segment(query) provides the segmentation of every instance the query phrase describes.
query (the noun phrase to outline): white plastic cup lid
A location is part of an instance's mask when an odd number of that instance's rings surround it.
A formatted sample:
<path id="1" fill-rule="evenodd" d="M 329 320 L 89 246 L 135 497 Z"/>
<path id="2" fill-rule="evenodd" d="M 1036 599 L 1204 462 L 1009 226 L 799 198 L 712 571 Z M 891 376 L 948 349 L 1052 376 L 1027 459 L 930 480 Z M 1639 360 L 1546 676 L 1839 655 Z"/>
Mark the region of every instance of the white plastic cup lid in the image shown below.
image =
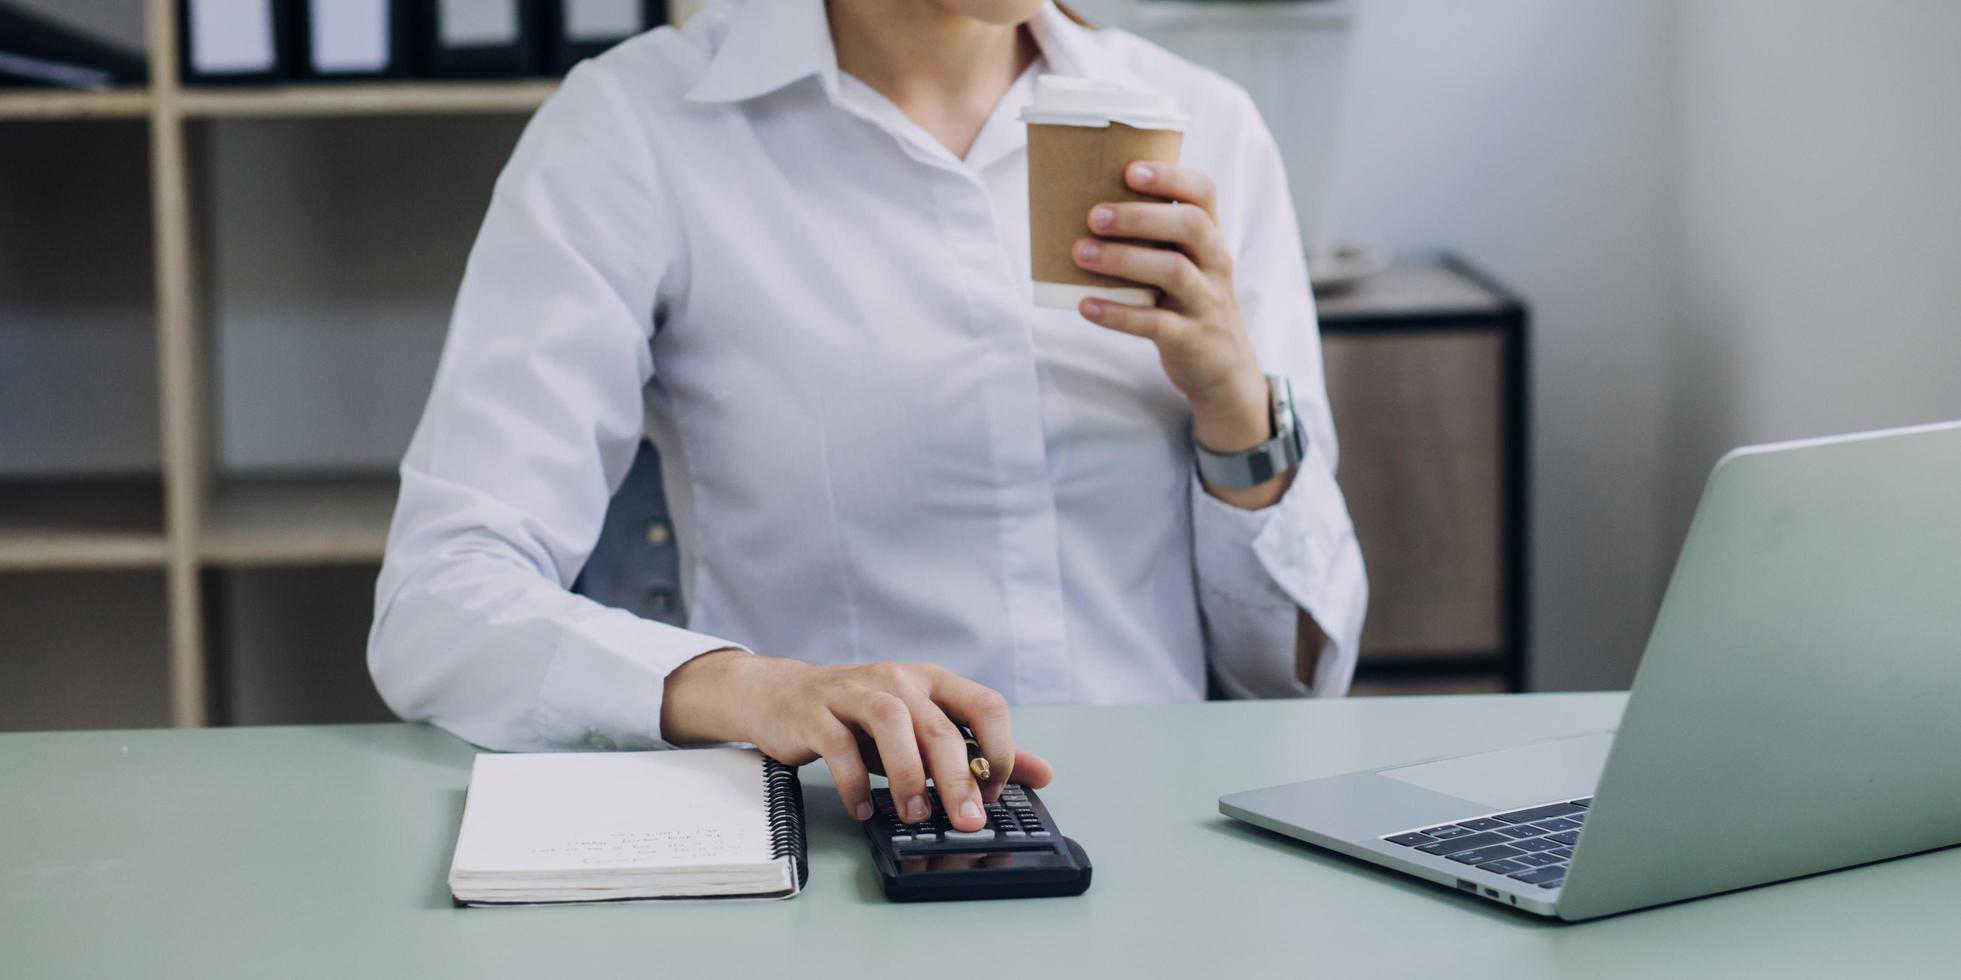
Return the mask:
<path id="1" fill-rule="evenodd" d="M 1037 77 L 1033 101 L 1021 111 L 1022 122 L 1037 124 L 1105 127 L 1114 122 L 1140 129 L 1183 130 L 1189 121 L 1189 116 L 1181 112 L 1175 98 L 1163 94 L 1126 88 L 1110 82 L 1071 76 L 1045 74 Z"/>

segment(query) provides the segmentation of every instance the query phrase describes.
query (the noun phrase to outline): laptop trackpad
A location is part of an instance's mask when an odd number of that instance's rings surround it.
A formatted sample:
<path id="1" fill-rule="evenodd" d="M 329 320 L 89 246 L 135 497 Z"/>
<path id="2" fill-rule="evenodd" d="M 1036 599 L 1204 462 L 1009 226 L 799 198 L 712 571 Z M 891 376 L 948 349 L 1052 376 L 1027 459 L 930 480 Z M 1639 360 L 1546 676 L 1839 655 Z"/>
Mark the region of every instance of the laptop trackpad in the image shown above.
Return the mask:
<path id="1" fill-rule="evenodd" d="M 1499 810 L 1529 806 L 1555 800 L 1591 795 L 1614 737 L 1610 730 L 1536 742 L 1511 748 L 1377 771 L 1379 775 Z"/>

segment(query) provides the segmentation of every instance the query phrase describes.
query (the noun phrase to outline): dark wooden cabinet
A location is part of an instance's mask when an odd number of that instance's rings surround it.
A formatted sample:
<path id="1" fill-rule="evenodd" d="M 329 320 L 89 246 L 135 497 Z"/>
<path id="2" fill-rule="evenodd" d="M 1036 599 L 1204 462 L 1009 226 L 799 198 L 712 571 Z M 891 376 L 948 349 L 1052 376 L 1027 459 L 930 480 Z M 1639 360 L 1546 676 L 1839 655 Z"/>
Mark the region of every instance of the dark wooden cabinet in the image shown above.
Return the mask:
<path id="1" fill-rule="evenodd" d="M 1371 597 L 1356 685 L 1357 694 L 1523 689 L 1526 677 L 1527 311 L 1520 301 L 1459 261 L 1442 259 L 1400 264 L 1350 291 L 1318 299 L 1327 384 L 1339 440 L 1338 472 L 1370 575 Z"/>

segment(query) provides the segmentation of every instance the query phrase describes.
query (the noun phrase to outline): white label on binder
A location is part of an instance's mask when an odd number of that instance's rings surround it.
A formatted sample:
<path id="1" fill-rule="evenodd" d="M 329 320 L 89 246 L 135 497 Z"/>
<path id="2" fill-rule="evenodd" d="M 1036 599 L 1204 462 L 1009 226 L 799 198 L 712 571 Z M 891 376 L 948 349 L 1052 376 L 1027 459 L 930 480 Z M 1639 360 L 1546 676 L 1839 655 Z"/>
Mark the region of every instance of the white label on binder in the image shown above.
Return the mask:
<path id="1" fill-rule="evenodd" d="M 445 47 L 480 47 L 513 45 L 519 41 L 518 0 L 440 0 L 438 7 L 438 32 L 440 44 Z"/>
<path id="2" fill-rule="evenodd" d="M 390 36 L 389 7 L 391 0 L 313 0 L 309 5 L 312 64 L 315 70 L 324 73 L 375 72 L 389 68 Z"/>
<path id="3" fill-rule="evenodd" d="M 640 0 L 563 0 L 564 35 L 567 40 L 579 43 L 597 43 L 618 41 L 649 29 L 643 18 L 645 10 Z"/>
<path id="4" fill-rule="evenodd" d="M 243 74 L 269 71 L 277 65 L 271 7 L 272 0 L 191 0 L 189 30 L 191 63 L 196 72 L 208 74 Z"/>

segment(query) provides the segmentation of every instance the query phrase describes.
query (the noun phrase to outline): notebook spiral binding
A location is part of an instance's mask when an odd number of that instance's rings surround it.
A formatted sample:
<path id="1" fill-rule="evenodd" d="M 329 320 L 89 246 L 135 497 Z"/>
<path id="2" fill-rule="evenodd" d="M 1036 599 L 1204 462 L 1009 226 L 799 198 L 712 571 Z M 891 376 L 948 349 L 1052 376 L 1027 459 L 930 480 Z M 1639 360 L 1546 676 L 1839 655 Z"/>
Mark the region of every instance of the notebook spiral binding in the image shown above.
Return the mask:
<path id="1" fill-rule="evenodd" d="M 796 769 L 765 755 L 764 762 L 768 812 L 774 857 L 792 859 L 798 890 L 803 889 L 808 877 L 807 844 L 801 783 Z"/>

